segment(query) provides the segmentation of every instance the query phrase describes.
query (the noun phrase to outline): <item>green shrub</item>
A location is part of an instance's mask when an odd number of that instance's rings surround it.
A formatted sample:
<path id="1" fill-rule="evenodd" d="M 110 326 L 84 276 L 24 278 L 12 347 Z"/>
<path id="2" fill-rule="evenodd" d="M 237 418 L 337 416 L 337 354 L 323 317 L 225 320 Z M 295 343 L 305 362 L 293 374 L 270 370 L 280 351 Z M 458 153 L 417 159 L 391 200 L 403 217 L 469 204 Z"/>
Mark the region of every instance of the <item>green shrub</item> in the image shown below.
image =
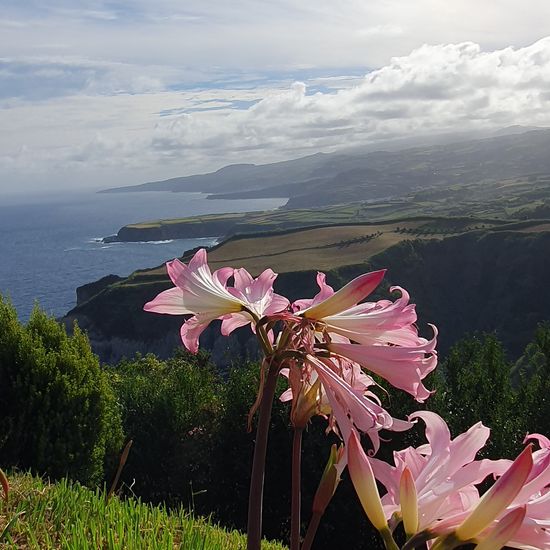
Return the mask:
<path id="1" fill-rule="evenodd" d="M 537 328 L 533 341 L 527 346 L 524 354 L 516 366 L 520 385 L 518 395 L 518 401 L 519 407 L 518 416 L 523 419 L 526 425 L 526 432 L 550 435 L 550 324 L 544 323 Z"/>
<path id="2" fill-rule="evenodd" d="M 68 336 L 60 324 L 35 307 L 26 328 L 19 323 L 14 308 L 0 297 L 0 419 L 0 453 L 3 465 L 29 469 L 57 478 L 65 476 L 91 485 L 103 481 L 105 460 L 118 452 L 122 442 L 122 435 L 120 417 L 113 393 L 95 355 L 91 351 L 87 337 L 75 326 L 74 336 Z"/>
<path id="3" fill-rule="evenodd" d="M 215 374 L 206 354 L 193 355 L 179 351 L 175 357 L 167 361 L 162 361 L 151 355 L 123 361 L 110 370 L 110 378 L 121 406 L 125 433 L 133 443 L 122 477 L 123 482 L 132 487 L 133 492 L 153 502 L 178 503 L 194 505 L 201 509 L 211 495 L 203 493 L 208 483 L 210 468 L 210 449 L 214 423 L 219 406 Z"/>
<path id="4" fill-rule="evenodd" d="M 500 341 L 492 333 L 463 339 L 453 346 L 445 359 L 439 366 L 434 378 L 436 393 L 427 402 L 427 408 L 436 412 L 444 418 L 454 436 L 464 432 L 479 420 L 491 429 L 491 437 L 486 447 L 480 452 L 480 456 L 491 458 L 514 458 L 521 449 L 521 440 L 527 428 L 526 420 L 517 414 L 519 404 L 518 395 L 511 383 L 512 366 Z"/>

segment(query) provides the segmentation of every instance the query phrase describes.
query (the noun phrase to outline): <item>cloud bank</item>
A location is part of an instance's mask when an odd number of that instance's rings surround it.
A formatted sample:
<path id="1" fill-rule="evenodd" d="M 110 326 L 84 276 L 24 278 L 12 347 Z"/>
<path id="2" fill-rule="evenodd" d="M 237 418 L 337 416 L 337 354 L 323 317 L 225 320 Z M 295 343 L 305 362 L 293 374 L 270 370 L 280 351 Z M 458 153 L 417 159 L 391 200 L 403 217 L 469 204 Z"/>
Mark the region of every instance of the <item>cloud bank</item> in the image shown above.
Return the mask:
<path id="1" fill-rule="evenodd" d="M 106 184 L 130 183 L 215 169 L 230 162 L 264 162 L 296 157 L 318 151 L 333 151 L 377 142 L 386 139 L 442 132 L 498 128 L 511 125 L 550 126 L 550 36 L 525 47 L 506 47 L 487 51 L 474 42 L 420 46 L 407 55 L 395 57 L 381 67 L 363 74 L 310 74 L 301 81 L 252 72 L 186 88 L 177 85 L 183 71 L 151 64 L 146 75 L 132 63 L 96 62 L 80 59 L 5 59 L 0 66 L 1 100 L 0 172 L 8 176 L 74 177 L 74 173 L 107 174 Z M 30 92 L 33 83 L 51 91 L 39 97 Z M 399 32 L 399 28 L 385 29 L 379 32 Z"/>

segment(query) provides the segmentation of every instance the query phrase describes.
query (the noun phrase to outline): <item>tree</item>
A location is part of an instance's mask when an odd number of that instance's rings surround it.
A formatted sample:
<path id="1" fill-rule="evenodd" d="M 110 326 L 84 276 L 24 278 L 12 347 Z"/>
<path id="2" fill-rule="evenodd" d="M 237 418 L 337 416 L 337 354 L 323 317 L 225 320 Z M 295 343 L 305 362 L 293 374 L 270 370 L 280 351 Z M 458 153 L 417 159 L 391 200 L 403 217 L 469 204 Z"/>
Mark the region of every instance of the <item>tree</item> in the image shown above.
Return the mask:
<path id="1" fill-rule="evenodd" d="M 517 454 L 521 443 L 521 434 L 524 429 L 524 419 L 517 417 L 517 397 L 511 382 L 511 364 L 507 359 L 502 344 L 493 333 L 463 339 L 452 347 L 447 357 L 438 368 L 439 372 L 434 378 L 436 392 L 427 403 L 427 407 L 444 417 L 451 429 L 453 435 L 463 433 L 479 420 L 491 429 L 491 437 L 485 451 L 485 456 L 492 458 L 512 457 Z"/>
<path id="2" fill-rule="evenodd" d="M 122 441 L 121 421 L 114 395 L 85 334 L 76 325 L 73 336 L 68 336 L 60 324 L 35 307 L 27 327 L 20 324 L 13 306 L 0 298 L 0 419 L 0 454 L 3 466 L 14 466 L 58 478 L 66 476 L 88 484 L 96 484 L 103 480 L 106 461 L 119 451 Z"/>

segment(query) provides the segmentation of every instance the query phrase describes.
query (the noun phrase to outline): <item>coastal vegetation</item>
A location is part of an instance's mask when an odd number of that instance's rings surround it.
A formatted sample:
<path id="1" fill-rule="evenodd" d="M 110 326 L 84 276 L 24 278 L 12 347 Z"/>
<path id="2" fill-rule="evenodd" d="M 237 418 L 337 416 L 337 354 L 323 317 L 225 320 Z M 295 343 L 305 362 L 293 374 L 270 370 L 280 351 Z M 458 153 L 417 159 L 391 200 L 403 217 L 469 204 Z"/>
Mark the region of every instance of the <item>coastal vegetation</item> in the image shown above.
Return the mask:
<path id="1" fill-rule="evenodd" d="M 249 470 L 255 436 L 246 430 L 246 417 L 258 384 L 258 364 L 234 357 L 231 371 L 222 374 L 204 353 L 194 355 L 180 351 L 165 361 L 150 355 L 128 359 L 116 365 L 100 365 L 92 361 L 83 361 L 79 380 L 100 373 L 104 395 L 114 396 L 118 406 L 106 426 L 117 435 L 117 446 L 84 447 L 79 457 L 70 452 L 48 456 L 37 454 L 5 454 L 9 440 L 4 437 L 0 444 L 1 457 L 15 488 L 12 506 L 0 505 L 0 533 L 20 511 L 27 511 L 10 525 L 6 542 L 27 540 L 32 549 L 31 531 L 42 538 L 36 547 L 58 544 L 65 537 L 118 536 L 116 528 L 108 535 L 110 520 L 125 525 L 124 515 L 133 518 L 127 536 L 144 532 L 151 533 L 151 548 L 189 533 L 206 532 L 211 528 L 199 521 L 199 527 L 187 527 L 182 519 L 190 509 L 230 528 L 245 528 Z M 438 370 L 426 380 L 426 385 L 437 392 L 424 406 L 386 384 L 383 401 L 397 418 L 426 407 L 446 418 L 454 435 L 480 420 L 492 428 L 490 443 L 482 455 L 487 458 L 514 457 L 526 432 L 548 431 L 547 388 L 550 375 L 550 326 L 540 324 L 523 353 L 514 359 L 494 334 L 472 336 L 455 343 L 443 356 Z M 40 332 L 42 342 L 53 354 L 68 349 L 84 358 L 92 354 L 85 336 L 77 328 L 73 348 L 58 322 L 37 311 L 27 328 L 17 322 L 13 308 L 4 301 L 0 307 L 3 322 L 12 328 L 1 344 L 0 378 L 3 386 L 16 377 L 9 363 L 18 356 L 20 370 L 35 363 L 33 346 L 25 346 L 25 338 L 12 335 Z M 290 479 L 288 405 L 276 400 L 272 422 L 266 479 L 265 530 L 267 538 L 285 540 L 289 533 L 287 504 L 290 498 L 286 481 Z M 88 427 L 97 422 L 93 407 L 83 407 L 77 423 L 71 406 L 58 407 L 52 415 L 52 400 L 35 398 L 31 409 L 24 393 L 12 392 L 11 409 L 25 418 L 32 409 L 33 419 L 42 419 L 23 428 L 30 440 L 38 433 L 47 434 L 52 444 L 66 449 L 69 442 L 89 437 Z M 335 544 L 378 549 L 376 532 L 370 528 L 355 499 L 349 479 L 345 476 L 320 528 L 318 548 L 333 548 Z M 326 458 L 325 423 L 316 418 L 304 434 L 304 512 L 306 520 Z M 67 474 L 71 479 L 82 480 L 82 470 L 76 464 L 104 464 L 103 476 L 89 476 L 85 483 L 96 493 L 92 494 L 61 481 L 59 485 L 14 474 L 13 468 L 21 468 L 62 481 Z M 122 499 L 137 497 L 161 509 L 131 501 L 105 503 L 104 493 L 96 489 L 112 481 L 124 441 L 134 440 L 116 492 Z M 63 362 L 50 360 L 49 368 L 41 370 L 33 386 L 37 397 L 59 387 Z M 382 447 L 379 457 L 389 460 L 393 450 L 422 442 L 418 429 L 402 433 L 387 434 L 389 442 Z M 79 517 L 70 502 L 96 502 L 90 510 L 77 505 Z M 239 548 L 243 540 L 230 538 L 226 548 Z M 77 527 L 68 530 L 68 518 L 73 518 Z M 60 504 L 65 498 L 69 504 L 66 512 Z M 162 506 L 176 511 L 166 516 Z M 71 427 L 65 432 L 59 430 L 60 424 Z M 35 528 L 36 522 L 44 522 L 44 528 Z"/>
<path id="2" fill-rule="evenodd" d="M 401 196 L 349 203 L 329 205 L 313 208 L 309 207 L 283 208 L 276 211 L 206 215 L 176 219 L 149 221 L 127 225 L 121 228 L 116 236 L 108 237 L 107 241 L 139 241 L 212 236 L 221 237 L 269 231 L 276 231 L 324 225 L 386 223 L 420 220 L 443 234 L 452 234 L 468 228 L 488 228 L 523 220 L 542 220 L 550 218 L 550 175 L 531 175 L 497 180 L 484 180 L 467 183 L 457 182 L 449 185 L 412 190 Z"/>

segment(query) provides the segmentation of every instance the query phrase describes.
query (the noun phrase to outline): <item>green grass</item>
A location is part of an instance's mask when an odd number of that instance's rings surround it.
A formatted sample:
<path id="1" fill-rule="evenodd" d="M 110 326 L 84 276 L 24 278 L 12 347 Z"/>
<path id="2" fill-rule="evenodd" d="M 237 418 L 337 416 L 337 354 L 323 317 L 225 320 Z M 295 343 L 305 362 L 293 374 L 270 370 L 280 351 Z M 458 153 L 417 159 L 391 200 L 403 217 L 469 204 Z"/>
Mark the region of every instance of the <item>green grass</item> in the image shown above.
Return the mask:
<path id="1" fill-rule="evenodd" d="M 122 501 L 115 497 L 108 502 L 103 491 L 92 491 L 77 484 L 65 481 L 52 484 L 27 474 L 19 474 L 10 477 L 11 489 L 8 503 L 0 500 L 0 549 L 67 549 L 106 549 L 113 550 L 134 549 L 145 550 L 181 548 L 187 550 L 234 550 L 247 548 L 245 537 L 236 531 L 230 532 L 217 527 L 207 520 L 194 518 L 184 509 L 168 511 L 163 507 L 155 507 L 136 500 Z M 265 542 L 261 548 L 268 550 L 285 550 L 281 544 Z"/>

